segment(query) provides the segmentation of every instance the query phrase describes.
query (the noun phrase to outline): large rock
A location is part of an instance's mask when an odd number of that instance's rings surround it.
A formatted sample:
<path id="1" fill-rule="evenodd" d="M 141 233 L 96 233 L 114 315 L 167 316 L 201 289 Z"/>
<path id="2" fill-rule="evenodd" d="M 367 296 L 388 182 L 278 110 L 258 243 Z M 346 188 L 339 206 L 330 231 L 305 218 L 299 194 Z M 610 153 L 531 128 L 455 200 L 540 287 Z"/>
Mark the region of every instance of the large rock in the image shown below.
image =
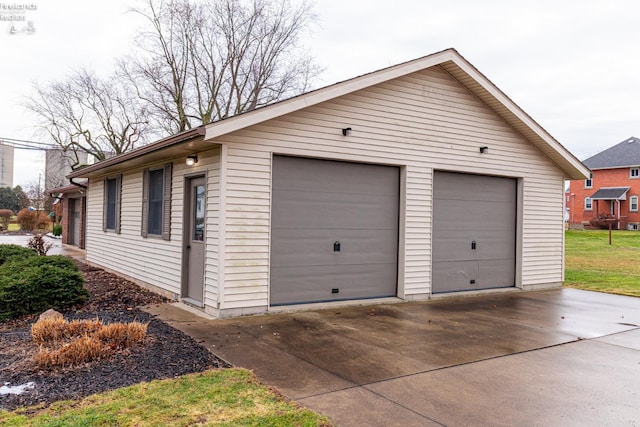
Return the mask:
<path id="1" fill-rule="evenodd" d="M 63 318 L 63 315 L 59 312 L 53 309 L 49 309 L 39 315 L 38 321 L 45 319 L 52 319 Z"/>

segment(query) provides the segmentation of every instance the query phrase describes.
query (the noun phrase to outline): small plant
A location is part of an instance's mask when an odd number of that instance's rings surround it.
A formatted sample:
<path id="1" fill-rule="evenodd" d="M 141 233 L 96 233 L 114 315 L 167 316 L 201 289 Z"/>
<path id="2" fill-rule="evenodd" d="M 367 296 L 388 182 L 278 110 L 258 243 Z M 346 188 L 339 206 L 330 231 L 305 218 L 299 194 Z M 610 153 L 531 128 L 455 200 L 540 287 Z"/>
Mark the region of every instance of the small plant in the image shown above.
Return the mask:
<path id="1" fill-rule="evenodd" d="M 28 241 L 27 246 L 32 249 L 36 251 L 37 254 L 41 256 L 45 256 L 52 247 L 53 243 L 45 241 L 43 234 L 36 234 Z"/>
<path id="2" fill-rule="evenodd" d="M 58 225 L 53 226 L 52 230 L 52 234 L 55 236 L 61 236 L 62 234 L 62 225 L 60 224 L 56 224 Z"/>
<path id="3" fill-rule="evenodd" d="M 104 324 L 99 319 L 68 322 L 61 317 L 41 319 L 32 326 L 31 333 L 34 342 L 40 345 L 39 351 L 34 358 L 35 363 L 42 368 L 57 366 L 71 366 L 110 356 L 115 350 L 131 347 L 143 343 L 147 332 L 147 325 L 140 322 Z"/>
<path id="4" fill-rule="evenodd" d="M 0 226 L 1 224 L 3 230 L 8 230 L 9 224 L 10 224 L 10 220 L 13 215 L 13 211 L 9 209 L 0 209 Z"/>

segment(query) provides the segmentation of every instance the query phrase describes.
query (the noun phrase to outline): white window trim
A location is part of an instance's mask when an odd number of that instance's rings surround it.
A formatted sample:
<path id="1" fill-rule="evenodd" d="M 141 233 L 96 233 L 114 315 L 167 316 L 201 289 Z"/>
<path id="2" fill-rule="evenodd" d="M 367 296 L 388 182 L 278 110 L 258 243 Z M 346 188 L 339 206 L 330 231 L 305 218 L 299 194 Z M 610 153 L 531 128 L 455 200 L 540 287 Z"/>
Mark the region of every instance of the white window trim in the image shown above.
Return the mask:
<path id="1" fill-rule="evenodd" d="M 584 202 L 584 210 L 587 211 L 592 211 L 593 207 L 593 200 L 589 197 L 585 197 Z M 589 201 L 590 207 L 587 207 L 587 201 Z"/>
<path id="2" fill-rule="evenodd" d="M 584 188 L 593 188 L 593 178 L 589 178 L 584 180 Z"/>
<path id="3" fill-rule="evenodd" d="M 629 173 L 630 180 L 631 179 L 639 179 L 640 177 L 640 168 L 636 167 L 632 168 L 630 168 Z M 635 176 L 633 173 L 635 170 Z"/>
<path id="4" fill-rule="evenodd" d="M 629 198 L 629 211 L 632 212 L 638 212 L 638 209 L 639 197 L 634 195 Z M 635 198 L 635 210 L 633 207 L 633 201 Z"/>

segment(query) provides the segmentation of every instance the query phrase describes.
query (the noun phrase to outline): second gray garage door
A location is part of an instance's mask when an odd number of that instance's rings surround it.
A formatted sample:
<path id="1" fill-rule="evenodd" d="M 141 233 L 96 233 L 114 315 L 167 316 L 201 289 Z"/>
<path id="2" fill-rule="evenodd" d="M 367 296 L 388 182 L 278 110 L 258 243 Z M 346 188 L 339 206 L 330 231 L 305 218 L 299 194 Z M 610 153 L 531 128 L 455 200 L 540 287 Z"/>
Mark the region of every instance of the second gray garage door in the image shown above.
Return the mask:
<path id="1" fill-rule="evenodd" d="M 394 167 L 279 156 L 274 156 L 272 185 L 271 266 L 270 288 L 271 305 L 276 305 L 391 296 L 396 296 L 397 278 L 399 180 L 399 169 Z"/>
<path id="2" fill-rule="evenodd" d="M 434 293 L 515 286 L 516 206 L 517 187 L 516 179 L 445 172 L 434 172 L 433 216 L 433 265 L 432 284 Z"/>

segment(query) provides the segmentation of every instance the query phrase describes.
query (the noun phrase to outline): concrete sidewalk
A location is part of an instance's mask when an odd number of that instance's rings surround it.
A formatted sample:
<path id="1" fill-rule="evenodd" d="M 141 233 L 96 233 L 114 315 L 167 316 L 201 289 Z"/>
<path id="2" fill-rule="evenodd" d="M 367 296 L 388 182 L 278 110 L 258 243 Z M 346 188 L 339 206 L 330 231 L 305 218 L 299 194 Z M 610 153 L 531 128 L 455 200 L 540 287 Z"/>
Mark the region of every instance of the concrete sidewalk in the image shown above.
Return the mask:
<path id="1" fill-rule="evenodd" d="M 50 250 L 49 249 L 48 255 L 55 255 L 60 254 L 74 257 L 79 259 L 83 259 L 85 255 L 85 251 L 75 246 L 62 244 L 60 239 L 53 238 L 46 236 L 45 237 L 46 242 L 54 244 Z M 22 246 L 27 246 L 27 243 L 34 235 L 14 235 L 0 234 L 0 244 L 16 244 Z"/>
<path id="2" fill-rule="evenodd" d="M 222 320 L 208 320 L 173 305 L 148 306 L 148 311 L 190 335 L 217 355 L 235 365 L 252 369 L 264 383 L 275 386 L 286 396 L 312 409 L 325 414 L 341 426 L 507 425 L 639 425 L 640 418 L 640 299 L 568 289 L 550 291 L 505 293 L 469 298 L 343 308 Z"/>

